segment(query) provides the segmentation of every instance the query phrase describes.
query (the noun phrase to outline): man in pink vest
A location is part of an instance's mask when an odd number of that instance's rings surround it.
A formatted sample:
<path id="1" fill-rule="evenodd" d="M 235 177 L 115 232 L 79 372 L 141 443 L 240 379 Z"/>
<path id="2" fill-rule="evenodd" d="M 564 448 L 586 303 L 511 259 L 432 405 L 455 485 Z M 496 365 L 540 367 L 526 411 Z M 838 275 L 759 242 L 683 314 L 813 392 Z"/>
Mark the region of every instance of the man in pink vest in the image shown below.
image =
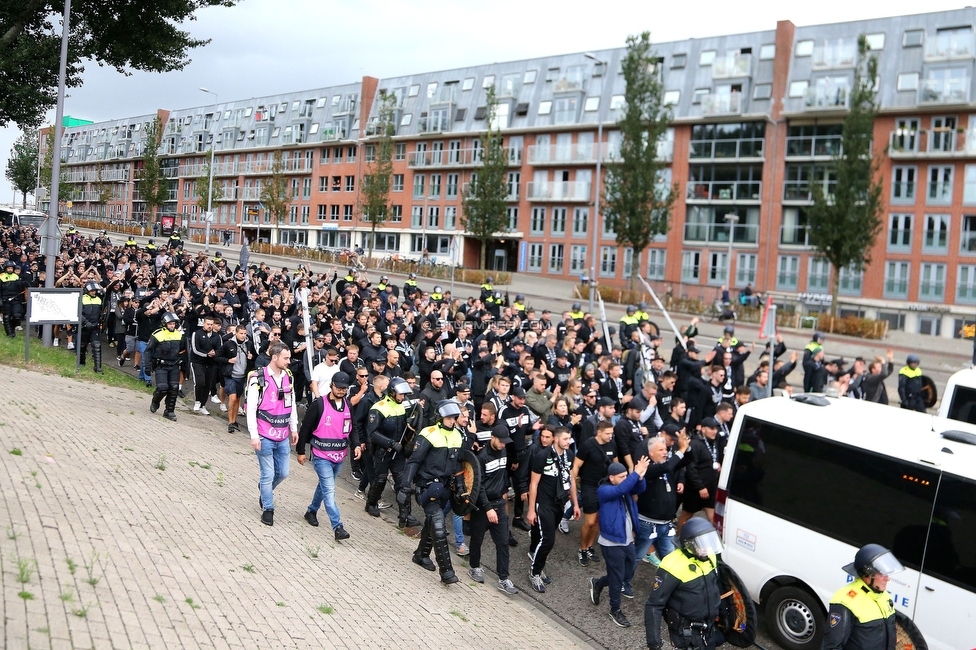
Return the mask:
<path id="1" fill-rule="evenodd" d="M 317 512 L 324 501 L 336 541 L 347 539 L 351 536 L 344 528 L 335 499 L 335 481 L 347 453 L 351 448 L 354 459 L 359 459 L 363 451 L 353 427 L 351 408 L 346 398 L 351 379 L 347 373 L 340 371 L 332 376 L 330 394 L 315 398 L 308 409 L 302 423 L 297 448 L 299 465 L 306 463 L 305 446 L 310 443 L 313 466 L 320 478 L 304 519 L 312 526 L 318 526 Z"/>
<path id="2" fill-rule="evenodd" d="M 288 477 L 290 445 L 296 445 L 298 438 L 297 413 L 291 376 L 288 370 L 291 354 L 289 347 L 278 339 L 268 346 L 267 355 L 271 358 L 268 365 L 249 376 L 247 387 L 247 424 L 252 446 L 258 458 L 260 469 L 260 504 L 262 511 L 261 522 L 272 527 L 274 512 L 273 489 Z"/>

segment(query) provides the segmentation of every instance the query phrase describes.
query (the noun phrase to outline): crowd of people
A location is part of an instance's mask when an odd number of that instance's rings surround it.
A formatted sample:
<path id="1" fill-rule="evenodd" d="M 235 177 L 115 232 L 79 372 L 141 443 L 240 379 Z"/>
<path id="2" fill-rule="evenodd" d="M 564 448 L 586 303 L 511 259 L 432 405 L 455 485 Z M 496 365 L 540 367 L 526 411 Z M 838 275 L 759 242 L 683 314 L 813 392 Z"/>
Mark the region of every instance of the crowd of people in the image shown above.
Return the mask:
<path id="1" fill-rule="evenodd" d="M 365 511 L 374 518 L 395 505 L 399 527 L 423 527 L 413 561 L 448 583 L 457 582 L 449 549 L 468 557 L 470 578 L 483 583 L 482 548 L 487 535 L 495 548 L 497 588 L 508 595 L 518 593 L 509 576 L 509 550 L 526 542 L 531 560 L 529 583 L 537 593 L 552 587 L 544 569 L 557 532 L 570 534 L 569 522 L 582 519 L 576 560 L 584 567 L 605 561 L 608 574 L 590 585 L 593 603 L 609 587 L 610 615 L 616 625 L 630 626 L 619 600 L 634 597 L 631 582 L 640 561 L 659 566 L 674 550 L 689 547 L 681 532 L 689 521 L 712 521 L 725 444 L 739 408 L 748 402 L 793 392 L 787 377 L 801 364 L 804 389 L 886 403 L 885 378 L 892 374 L 892 353 L 869 364 L 860 358 L 846 371 L 842 359 L 826 360 L 820 332 L 803 351 L 788 351 L 781 335 L 760 350 L 758 367 L 747 375 L 744 365 L 757 348 L 738 339 L 731 324 L 718 340 L 701 337 L 693 318 L 669 351 L 643 303 L 629 307 L 617 326 L 605 329 L 577 303 L 560 314 L 532 308 L 520 294 L 511 302 L 486 279 L 478 295 L 459 298 L 437 286 L 425 291 L 413 275 L 397 287 L 385 275 L 373 282 L 361 271 L 312 273 L 307 267 L 273 269 L 264 263 L 242 266 L 216 255 L 186 252 L 178 236 L 141 246 L 132 238 L 114 245 L 105 234 L 89 238 L 69 228 L 56 263 L 56 286 L 83 288 L 82 326 L 56 328 L 56 345 L 64 334 L 69 350 L 80 345 L 83 365 L 90 347 L 95 372 L 102 372 L 102 345 L 115 348 L 117 365 L 133 364 L 141 381 L 154 388 L 150 410 L 174 421 L 186 381 L 192 384 L 192 412 L 203 417 L 218 408 L 230 434 L 246 429 L 259 462 L 261 522 L 274 525 L 274 490 L 286 479 L 293 447 L 300 465 L 310 461 L 320 479 L 304 517 L 314 527 L 324 505 L 336 541 L 349 538 L 335 499 L 336 476 L 347 458 Z M 24 288 L 45 282 L 37 231 L 12 227 L 0 232 L 5 267 L 0 282 L 5 330 L 9 337 L 22 327 Z M 917 356 L 898 376 L 902 405 L 916 409 Z M 465 465 L 479 464 L 477 486 Z M 382 500 L 390 482 L 395 504 Z M 531 533 L 520 542 L 515 529 Z"/>

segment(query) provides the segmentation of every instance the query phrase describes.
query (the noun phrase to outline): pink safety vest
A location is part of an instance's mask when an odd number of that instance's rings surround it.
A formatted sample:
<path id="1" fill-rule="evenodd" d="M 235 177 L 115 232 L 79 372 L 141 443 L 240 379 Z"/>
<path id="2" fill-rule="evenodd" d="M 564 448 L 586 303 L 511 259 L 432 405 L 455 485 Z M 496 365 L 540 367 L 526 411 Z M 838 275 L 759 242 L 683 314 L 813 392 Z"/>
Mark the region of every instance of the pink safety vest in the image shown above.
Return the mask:
<path id="1" fill-rule="evenodd" d="M 323 396 L 323 413 L 310 441 L 313 455 L 337 463 L 341 463 L 347 455 L 347 441 L 352 428 L 352 422 L 349 403 L 342 399 L 343 410 L 336 410 L 328 396 Z"/>
<path id="2" fill-rule="evenodd" d="M 282 372 L 281 387 L 279 388 L 266 367 L 261 370 L 264 375 L 265 386 L 256 414 L 259 435 L 273 441 L 280 441 L 288 438 L 290 431 L 290 422 L 294 399 L 290 378 L 287 372 Z M 284 400 L 279 400 L 279 390 L 283 394 Z"/>

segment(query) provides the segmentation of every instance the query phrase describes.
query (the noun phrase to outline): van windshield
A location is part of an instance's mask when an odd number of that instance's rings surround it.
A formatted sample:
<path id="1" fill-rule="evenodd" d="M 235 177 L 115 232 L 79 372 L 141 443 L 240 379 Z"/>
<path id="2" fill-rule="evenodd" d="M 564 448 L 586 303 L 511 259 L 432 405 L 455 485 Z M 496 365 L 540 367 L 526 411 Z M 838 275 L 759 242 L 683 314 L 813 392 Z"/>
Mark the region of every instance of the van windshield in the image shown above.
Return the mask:
<path id="1" fill-rule="evenodd" d="M 949 419 L 976 424 L 976 389 L 961 386 L 957 384 L 954 389 L 949 408 L 948 417 Z"/>

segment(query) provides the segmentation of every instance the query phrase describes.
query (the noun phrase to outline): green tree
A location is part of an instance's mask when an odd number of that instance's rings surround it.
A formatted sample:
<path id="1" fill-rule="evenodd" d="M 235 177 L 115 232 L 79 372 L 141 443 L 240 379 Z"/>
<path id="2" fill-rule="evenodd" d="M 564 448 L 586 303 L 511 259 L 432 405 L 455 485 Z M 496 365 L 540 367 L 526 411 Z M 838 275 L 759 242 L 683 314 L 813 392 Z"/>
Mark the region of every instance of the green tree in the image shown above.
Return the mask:
<path id="1" fill-rule="evenodd" d="M 155 222 L 156 210 L 168 199 L 168 181 L 164 176 L 161 167 L 160 147 L 162 138 L 162 120 L 158 115 L 145 126 L 145 144 L 142 157 L 143 166 L 140 172 L 138 189 L 141 200 L 145 203 L 145 207 L 149 217 L 149 223 Z"/>
<path id="2" fill-rule="evenodd" d="M 377 125 L 378 138 L 369 145 L 375 147 L 375 161 L 370 163 L 362 180 L 360 206 L 361 220 L 369 220 L 371 235 L 366 259 L 371 259 L 375 241 L 376 227 L 387 220 L 390 209 L 390 195 L 393 166 L 395 123 L 396 96 L 391 93 L 380 91 L 379 121 Z"/>
<path id="3" fill-rule="evenodd" d="M 199 210 L 205 212 L 208 208 L 208 188 L 210 188 L 211 153 L 208 151 L 205 155 L 205 162 L 200 174 L 195 180 L 195 190 L 196 204 Z M 212 191 L 210 194 L 210 210 L 215 209 L 216 203 L 224 197 L 223 189 L 219 181 L 215 179 L 212 186 Z"/>
<path id="4" fill-rule="evenodd" d="M 814 203 L 807 212 L 811 244 L 833 267 L 831 317 L 836 316 L 841 269 L 850 268 L 860 272 L 871 262 L 870 255 L 883 224 L 884 206 L 880 174 L 881 154 L 872 151 L 873 129 L 878 109 L 877 100 L 877 82 L 878 66 L 877 57 L 870 55 L 866 38 L 863 33 L 858 40 L 859 58 L 849 99 L 849 111 L 844 121 L 841 139 L 841 150 L 833 159 L 832 166 L 836 179 L 836 185 L 831 193 L 825 192 L 823 183 L 812 182 L 811 189 Z"/>
<path id="5" fill-rule="evenodd" d="M 129 75 L 132 71 L 165 72 L 183 69 L 190 61 L 189 52 L 210 42 L 192 37 L 179 28 L 194 18 L 198 9 L 215 6 L 233 7 L 237 0 L 174 0 L 163 2 L 134 2 L 127 0 L 75 1 L 70 18 L 70 37 L 67 65 L 67 86 L 78 87 L 82 84 L 83 62 L 91 61 Z M 48 0 L 7 0 L 0 4 L 0 128 L 14 122 L 25 129 L 38 126 L 46 112 L 56 104 L 60 55 L 63 2 Z"/>
<path id="6" fill-rule="evenodd" d="M 664 234 L 669 230 L 670 215 L 677 197 L 677 185 L 670 187 L 660 182 L 667 165 L 659 156 L 658 147 L 671 119 L 671 112 L 663 102 L 663 85 L 657 69 L 657 59 L 652 54 L 649 31 L 638 36 L 630 35 L 627 40 L 627 51 L 621 64 L 626 86 L 624 93 L 626 108 L 618 123 L 621 134 L 620 155 L 607 164 L 602 210 L 609 230 L 616 232 L 617 246 L 630 246 L 633 250 L 630 272 L 629 289 L 634 290 L 639 270 L 639 258 L 655 235 Z"/>
<path id="7" fill-rule="evenodd" d="M 288 180 L 284 173 L 285 167 L 282 151 L 278 149 L 274 153 L 271 166 L 271 175 L 268 181 L 264 186 L 261 193 L 261 201 L 265 209 L 270 215 L 274 223 L 280 225 L 287 215 L 291 199 L 288 189 Z"/>
<path id="8" fill-rule="evenodd" d="M 105 165 L 100 161 L 95 164 L 95 177 L 91 184 L 91 190 L 96 194 L 96 202 L 100 205 L 104 207 L 104 216 L 108 216 L 107 204 L 112 197 L 112 183 L 105 180 L 104 176 L 105 170 Z"/>
<path id="9" fill-rule="evenodd" d="M 37 184 L 38 146 L 38 140 L 36 136 L 25 132 L 16 140 L 11 150 L 6 169 L 6 176 L 14 189 L 22 194 L 22 207 L 26 207 L 26 194 L 35 190 Z"/>
<path id="10" fill-rule="evenodd" d="M 461 225 L 469 233 L 481 243 L 479 269 L 486 269 L 487 242 L 508 229 L 507 213 L 505 200 L 507 193 L 505 176 L 508 168 L 507 152 L 503 146 L 503 138 L 499 129 L 495 127 L 497 101 L 494 86 L 490 86 L 487 91 L 485 120 L 487 130 L 480 136 L 482 165 L 477 174 L 477 179 L 473 178 L 463 199 Z"/>

